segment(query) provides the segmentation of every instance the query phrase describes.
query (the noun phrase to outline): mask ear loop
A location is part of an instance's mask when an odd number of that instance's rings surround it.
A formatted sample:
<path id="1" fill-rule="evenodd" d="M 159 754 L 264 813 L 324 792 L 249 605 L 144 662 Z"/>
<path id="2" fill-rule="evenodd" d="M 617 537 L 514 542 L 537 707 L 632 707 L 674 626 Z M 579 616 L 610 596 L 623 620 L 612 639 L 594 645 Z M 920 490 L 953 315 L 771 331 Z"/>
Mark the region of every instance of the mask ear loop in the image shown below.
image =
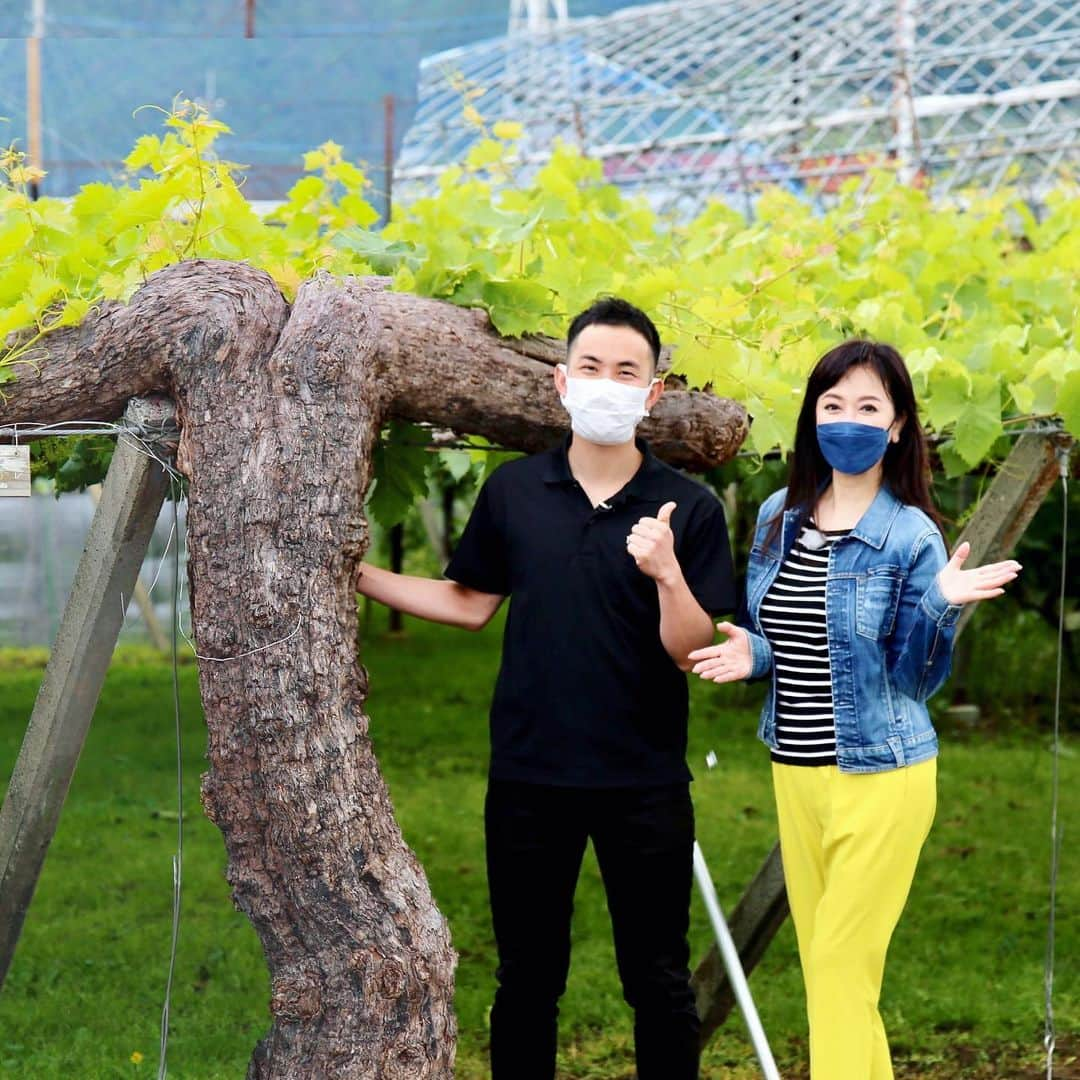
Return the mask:
<path id="1" fill-rule="evenodd" d="M 660 382 L 662 385 L 665 380 L 659 375 L 655 375 L 651 380 L 648 388 L 648 392 L 651 392 L 653 386 Z M 651 412 L 650 408 L 645 408 L 643 419 L 649 417 Z"/>

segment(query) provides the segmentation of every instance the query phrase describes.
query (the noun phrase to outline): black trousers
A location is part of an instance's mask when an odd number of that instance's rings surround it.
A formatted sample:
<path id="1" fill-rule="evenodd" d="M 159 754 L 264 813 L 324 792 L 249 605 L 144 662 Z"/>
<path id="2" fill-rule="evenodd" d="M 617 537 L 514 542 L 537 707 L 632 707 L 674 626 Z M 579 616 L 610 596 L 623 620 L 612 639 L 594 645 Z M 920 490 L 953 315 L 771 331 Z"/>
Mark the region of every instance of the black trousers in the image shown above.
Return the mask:
<path id="1" fill-rule="evenodd" d="M 497 989 L 490 1019 L 492 1080 L 551 1080 L 555 1076 L 558 1001 L 565 989 L 570 961 L 570 932 L 574 893 L 586 844 L 591 837 L 604 883 L 624 997 L 633 1010 L 637 1068 L 639 1080 L 692 1080 L 698 1076 L 699 1022 L 689 980 L 688 922 L 692 880 L 693 810 L 687 784 L 637 789 L 577 789 L 490 780 L 485 809 L 488 878 L 495 936 L 498 950 Z"/>

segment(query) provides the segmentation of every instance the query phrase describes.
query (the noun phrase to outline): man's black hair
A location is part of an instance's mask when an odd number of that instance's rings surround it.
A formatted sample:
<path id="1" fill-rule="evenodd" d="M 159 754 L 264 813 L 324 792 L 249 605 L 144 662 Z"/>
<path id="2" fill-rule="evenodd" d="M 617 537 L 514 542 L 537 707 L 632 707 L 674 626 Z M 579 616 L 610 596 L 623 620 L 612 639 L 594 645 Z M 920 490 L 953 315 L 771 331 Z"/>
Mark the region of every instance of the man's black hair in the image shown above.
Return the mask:
<path id="1" fill-rule="evenodd" d="M 607 296 L 599 299 L 576 316 L 571 323 L 567 337 L 567 348 L 569 352 L 578 335 L 588 326 L 593 325 L 626 326 L 638 332 L 648 343 L 653 354 L 654 370 L 659 360 L 661 345 L 659 334 L 653 322 L 643 311 L 627 301 L 615 296 Z"/>

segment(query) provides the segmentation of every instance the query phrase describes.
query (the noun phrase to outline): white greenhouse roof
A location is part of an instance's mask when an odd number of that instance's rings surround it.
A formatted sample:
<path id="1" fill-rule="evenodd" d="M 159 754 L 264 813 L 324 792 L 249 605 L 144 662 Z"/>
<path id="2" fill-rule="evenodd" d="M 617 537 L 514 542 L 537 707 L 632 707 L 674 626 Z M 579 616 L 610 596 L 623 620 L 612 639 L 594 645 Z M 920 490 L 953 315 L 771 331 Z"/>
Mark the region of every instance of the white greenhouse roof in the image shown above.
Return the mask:
<path id="1" fill-rule="evenodd" d="M 609 180 L 646 196 L 659 208 L 690 214 L 714 196 L 748 209 L 762 180 L 801 190 L 809 180 L 831 185 L 878 162 L 897 162 L 907 176 L 932 173 L 936 191 L 970 185 L 993 187 L 1009 179 L 1035 194 L 1080 165 L 1080 1 L 1064 0 L 688 0 L 626 8 L 609 16 L 576 19 L 539 31 L 525 31 L 430 56 L 421 63 L 418 108 L 395 169 L 395 196 L 406 201 L 431 189 L 437 173 L 462 159 L 482 132 L 464 116 L 467 100 L 487 123 L 506 118 L 524 123 L 526 162 L 543 162 L 558 138 L 602 159 Z"/>

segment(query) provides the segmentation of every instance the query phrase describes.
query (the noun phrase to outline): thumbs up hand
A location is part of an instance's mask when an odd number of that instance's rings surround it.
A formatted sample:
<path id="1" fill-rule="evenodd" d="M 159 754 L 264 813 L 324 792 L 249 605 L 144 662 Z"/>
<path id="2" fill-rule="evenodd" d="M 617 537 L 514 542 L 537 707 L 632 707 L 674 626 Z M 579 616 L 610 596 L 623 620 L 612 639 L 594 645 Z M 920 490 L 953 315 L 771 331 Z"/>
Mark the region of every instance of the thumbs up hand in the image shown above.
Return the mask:
<path id="1" fill-rule="evenodd" d="M 673 502 L 666 502 L 658 511 L 656 517 L 642 517 L 632 528 L 626 539 L 628 552 L 642 572 L 659 582 L 680 576 L 681 572 L 674 551 L 674 536 L 669 522 L 677 504 Z"/>
<path id="2" fill-rule="evenodd" d="M 958 605 L 996 597 L 1003 594 L 1004 586 L 1016 578 L 1022 566 L 1013 559 L 982 566 L 974 569 L 964 570 L 963 566 L 970 553 L 970 543 L 965 541 L 959 545 L 949 561 L 938 574 L 938 584 L 944 597 L 950 604 Z"/>

